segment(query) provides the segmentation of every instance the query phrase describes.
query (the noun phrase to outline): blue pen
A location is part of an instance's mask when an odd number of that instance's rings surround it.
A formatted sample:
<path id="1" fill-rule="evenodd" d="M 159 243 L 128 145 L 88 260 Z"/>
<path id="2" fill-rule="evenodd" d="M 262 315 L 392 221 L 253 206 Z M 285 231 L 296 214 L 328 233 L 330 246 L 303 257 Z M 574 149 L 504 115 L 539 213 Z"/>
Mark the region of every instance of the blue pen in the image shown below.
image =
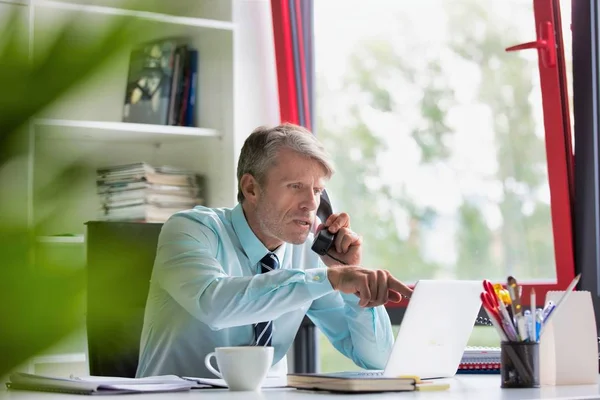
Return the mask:
<path id="1" fill-rule="evenodd" d="M 554 302 L 550 300 L 551 301 L 548 301 L 542 312 L 542 320 L 545 321 L 547 317 L 550 312 L 554 307 L 555 306 Z"/>
<path id="2" fill-rule="evenodd" d="M 556 307 L 554 303 L 550 302 L 549 303 L 545 309 L 543 310 L 542 317 L 543 322 L 545 323 L 548 319 L 551 314 L 555 308 Z"/>

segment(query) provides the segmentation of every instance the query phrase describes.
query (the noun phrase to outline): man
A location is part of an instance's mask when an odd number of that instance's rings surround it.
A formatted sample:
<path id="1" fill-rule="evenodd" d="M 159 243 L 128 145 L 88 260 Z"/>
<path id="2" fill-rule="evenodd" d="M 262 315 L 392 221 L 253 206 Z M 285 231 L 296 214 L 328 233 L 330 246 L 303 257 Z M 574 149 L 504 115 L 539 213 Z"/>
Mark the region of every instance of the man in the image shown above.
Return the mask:
<path id="1" fill-rule="evenodd" d="M 164 225 L 161 231 L 149 292 L 141 341 L 138 377 L 168 374 L 184 376 L 212 377 L 204 365 L 204 357 L 216 347 L 259 345 L 274 346 L 274 364 L 283 360 L 306 313 L 337 349 L 362 368 L 383 369 L 393 344 L 391 325 L 383 304 L 389 301 L 401 301 L 401 295 L 410 296 L 411 290 L 385 271 L 360 268 L 362 239 L 350 229 L 349 216 L 344 213 L 331 215 L 322 228 L 336 234 L 335 249 L 321 259 L 311 249 L 315 216 L 325 184 L 334 171 L 322 146 L 310 132 L 296 125 L 285 124 L 272 128 L 258 128 L 247 138 L 240 155 L 237 174 L 239 204 L 233 209 L 199 207 L 175 214 Z M 286 373 L 285 361 L 273 367 L 275 373 Z"/>

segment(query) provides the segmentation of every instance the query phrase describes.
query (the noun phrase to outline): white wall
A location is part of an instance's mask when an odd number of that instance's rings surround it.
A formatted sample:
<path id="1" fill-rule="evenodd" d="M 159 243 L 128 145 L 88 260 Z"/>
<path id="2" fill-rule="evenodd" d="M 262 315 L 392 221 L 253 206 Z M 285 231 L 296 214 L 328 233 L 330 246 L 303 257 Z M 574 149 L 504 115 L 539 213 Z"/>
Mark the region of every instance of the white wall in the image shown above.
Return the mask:
<path id="1" fill-rule="evenodd" d="M 277 77 L 274 48 L 272 18 L 270 0 L 235 0 L 233 7 L 233 22 L 237 24 L 234 38 L 234 109 L 236 114 L 234 130 L 234 144 L 235 162 L 237 163 L 239 153 L 246 138 L 255 128 L 261 125 L 276 125 L 280 123 Z M 288 370 L 293 372 L 293 349 L 287 353 Z"/>
<path id="2" fill-rule="evenodd" d="M 238 26 L 234 38 L 234 93 L 236 118 L 235 119 L 235 150 L 238 155 L 244 140 L 253 129 L 261 125 L 275 125 L 279 123 L 279 101 L 278 97 L 272 22 L 270 0 L 235 0 L 233 8 L 233 21 Z"/>

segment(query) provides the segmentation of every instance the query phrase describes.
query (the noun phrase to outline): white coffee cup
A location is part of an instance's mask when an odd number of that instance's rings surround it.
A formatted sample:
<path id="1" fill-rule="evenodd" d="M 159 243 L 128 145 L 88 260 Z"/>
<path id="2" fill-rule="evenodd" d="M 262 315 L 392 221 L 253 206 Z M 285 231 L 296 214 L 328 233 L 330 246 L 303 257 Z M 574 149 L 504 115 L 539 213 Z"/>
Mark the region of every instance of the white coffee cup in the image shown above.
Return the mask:
<path id="1" fill-rule="evenodd" d="M 224 379 L 230 390 L 239 391 L 254 391 L 260 389 L 272 365 L 273 357 L 273 347 L 253 346 L 241 346 L 239 347 L 217 347 L 214 352 L 209 353 L 205 358 L 205 364 L 208 370 L 220 378 Z M 217 361 L 218 371 L 211 364 L 211 358 L 215 356 Z"/>

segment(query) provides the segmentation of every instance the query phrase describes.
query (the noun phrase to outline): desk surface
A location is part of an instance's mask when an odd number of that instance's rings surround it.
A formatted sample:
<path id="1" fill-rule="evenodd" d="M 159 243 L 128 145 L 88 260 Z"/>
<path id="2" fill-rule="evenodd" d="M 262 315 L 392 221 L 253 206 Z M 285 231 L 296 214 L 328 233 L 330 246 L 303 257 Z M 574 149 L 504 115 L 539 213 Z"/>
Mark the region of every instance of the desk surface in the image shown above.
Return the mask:
<path id="1" fill-rule="evenodd" d="M 600 389 L 598 384 L 577 386 L 549 386 L 536 389 L 500 389 L 500 375 L 460 375 L 454 378 L 446 380 L 451 386 L 449 390 L 437 392 L 414 392 L 369 394 L 368 399 L 388 400 L 401 398 L 414 399 L 482 399 L 490 400 L 499 399 L 567 399 L 571 400 L 584 399 L 600 399 Z M 309 399 L 322 400 L 339 400 L 343 398 L 360 398 L 355 395 L 343 395 L 320 392 L 299 391 L 291 389 L 266 389 L 261 392 L 233 392 L 223 389 L 204 389 L 187 392 L 155 394 L 138 394 L 118 396 L 108 396 L 112 399 L 145 400 L 195 399 L 236 400 L 305 400 Z M 21 391 L 9 391 L 5 389 L 0 389 L 0 400 L 48 400 L 84 398 L 76 395 Z"/>

